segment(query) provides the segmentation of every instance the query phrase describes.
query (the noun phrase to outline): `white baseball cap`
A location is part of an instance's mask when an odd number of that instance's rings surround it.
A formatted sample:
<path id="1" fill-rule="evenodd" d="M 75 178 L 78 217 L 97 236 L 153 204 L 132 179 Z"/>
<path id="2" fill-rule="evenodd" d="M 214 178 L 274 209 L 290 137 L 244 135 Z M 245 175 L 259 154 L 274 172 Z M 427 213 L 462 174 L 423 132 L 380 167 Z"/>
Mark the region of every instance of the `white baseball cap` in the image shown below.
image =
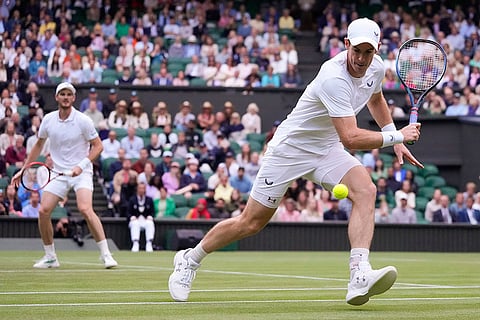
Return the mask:
<path id="1" fill-rule="evenodd" d="M 347 34 L 347 38 L 353 46 L 358 45 L 362 43 L 368 43 L 372 45 L 378 51 L 378 45 L 380 41 L 380 29 L 377 23 L 367 18 L 360 18 L 351 22 L 348 27 Z"/>
<path id="2" fill-rule="evenodd" d="M 63 82 L 58 85 L 56 89 L 56 93 L 54 94 L 58 95 L 60 91 L 66 89 L 70 91 L 75 95 L 76 94 L 76 90 L 74 86 L 71 83 L 67 82 Z"/>

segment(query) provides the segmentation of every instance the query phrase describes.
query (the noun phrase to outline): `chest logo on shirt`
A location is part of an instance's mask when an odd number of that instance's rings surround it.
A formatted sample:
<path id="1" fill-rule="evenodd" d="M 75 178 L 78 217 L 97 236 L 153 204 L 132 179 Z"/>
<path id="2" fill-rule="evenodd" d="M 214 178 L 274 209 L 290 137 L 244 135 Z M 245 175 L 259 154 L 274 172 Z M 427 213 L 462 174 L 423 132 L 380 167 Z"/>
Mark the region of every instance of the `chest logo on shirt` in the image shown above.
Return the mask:
<path id="1" fill-rule="evenodd" d="M 366 83 L 368 87 L 372 87 L 372 86 L 374 82 L 373 79 L 369 84 L 368 82 Z"/>

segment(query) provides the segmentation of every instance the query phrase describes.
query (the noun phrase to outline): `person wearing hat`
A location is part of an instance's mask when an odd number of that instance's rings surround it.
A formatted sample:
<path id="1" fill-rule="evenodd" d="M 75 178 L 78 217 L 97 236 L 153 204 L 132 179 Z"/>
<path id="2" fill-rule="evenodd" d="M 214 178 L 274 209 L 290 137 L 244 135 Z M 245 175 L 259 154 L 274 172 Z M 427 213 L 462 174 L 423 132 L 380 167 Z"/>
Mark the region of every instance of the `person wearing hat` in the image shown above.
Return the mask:
<path id="1" fill-rule="evenodd" d="M 202 108 L 200 112 L 197 116 L 197 127 L 204 133 L 208 130 L 209 130 L 215 121 L 215 117 L 213 111 L 213 106 L 211 102 L 209 101 L 204 101 L 202 104 Z"/>
<path id="2" fill-rule="evenodd" d="M 128 126 L 130 126 L 136 128 L 144 129 L 148 129 L 150 125 L 149 120 L 149 118 L 147 114 L 144 110 L 142 104 L 138 101 L 134 101 L 131 106 L 131 111 L 130 115 L 128 119 Z"/>
<path id="3" fill-rule="evenodd" d="M 116 104 L 118 101 L 118 94 L 117 89 L 113 88 L 109 88 L 107 99 L 102 102 L 103 104 L 102 112 L 104 116 L 105 119 L 109 119 L 108 118 L 111 112 L 115 110 Z"/>
<path id="4" fill-rule="evenodd" d="M 181 131 L 186 131 L 188 127 L 190 120 L 196 120 L 196 119 L 195 115 L 191 112 L 192 108 L 190 101 L 186 100 L 181 103 L 179 112 L 177 112 L 174 118 L 173 124 L 175 128 Z"/>
<path id="5" fill-rule="evenodd" d="M 347 288 L 346 303 L 353 305 L 367 304 L 371 296 L 385 292 L 393 285 L 397 277 L 397 269 L 391 265 L 374 271 L 369 261 L 370 247 L 374 231 L 374 216 L 376 189 L 368 172 L 347 149 L 359 149 L 366 150 L 391 146 L 401 164 L 406 160 L 418 167 L 424 167 L 407 148 L 404 142 L 417 141 L 420 136 L 420 124 L 413 123 L 397 130 L 382 92 L 382 83 L 385 73 L 383 61 L 377 53 L 380 47 L 381 31 L 377 23 L 367 18 L 358 18 L 349 24 L 344 42 L 346 49 L 321 65 L 319 73 L 306 88 L 291 112 L 278 127 L 265 153 L 245 210 L 237 217 L 222 221 L 210 229 L 198 245 L 190 249 L 179 251 L 174 258 L 174 268 L 169 280 L 169 293 L 175 301 L 187 301 L 195 274 L 204 258 L 210 253 L 234 242 L 257 233 L 271 220 L 290 184 L 298 178 L 305 177 L 329 191 L 337 184 L 344 183 L 349 189 L 348 199 L 353 203 L 349 219 L 348 234 L 351 248 L 350 255 L 345 267 L 350 271 L 350 280 Z M 358 127 L 356 116 L 366 105 L 381 131 L 366 130 Z"/>
<path id="6" fill-rule="evenodd" d="M 152 111 L 152 123 L 154 127 L 164 128 L 166 124 L 171 125 L 172 121 L 172 117 L 167 108 L 167 104 L 163 101 L 159 101 Z"/>
<path id="7" fill-rule="evenodd" d="M 193 193 L 201 193 L 207 190 L 207 183 L 203 175 L 199 170 L 199 161 L 194 157 L 186 160 L 186 171 L 181 175 L 179 188 L 176 192 L 176 194 L 182 194 L 189 199 Z"/>
<path id="8" fill-rule="evenodd" d="M 101 100 L 98 99 L 98 96 L 97 91 L 95 87 L 90 87 L 88 97 L 82 100 L 79 109 L 80 112 L 85 112 L 89 107 L 92 100 L 96 103 L 97 107 L 96 109 L 101 112 L 102 112 L 103 108 L 103 104 Z"/>
<path id="9" fill-rule="evenodd" d="M 408 199 L 407 195 L 401 195 L 400 198 L 400 203 L 393 209 L 391 214 L 390 221 L 392 223 L 413 223 L 411 224 L 417 223 L 417 218 L 415 210 L 408 206 Z"/>
<path id="10" fill-rule="evenodd" d="M 19 186 L 22 173 L 26 166 L 37 159 L 48 138 L 50 142 L 50 153 L 54 169 L 59 172 L 70 171 L 71 177 L 65 176 L 60 179 L 52 180 L 43 190 L 38 221 L 39 229 L 43 244 L 45 253 L 44 257 L 34 264 L 34 268 L 55 268 L 60 266 L 54 246 L 53 231 L 51 220 L 52 211 L 67 195 L 72 187 L 75 191 L 78 209 L 87 222 L 91 233 L 98 245 L 105 268 L 111 268 L 117 266 L 117 262 L 113 258 L 109 249 L 102 224 L 92 205 L 93 191 L 93 162 L 99 157 L 103 149 L 102 143 L 95 129 L 91 120 L 73 106 L 76 96 L 76 89 L 71 83 L 63 82 L 56 87 L 55 98 L 58 104 L 58 110 L 48 113 L 40 124 L 37 141 L 25 160 L 24 167 L 12 177 L 11 185 Z"/>
<path id="11" fill-rule="evenodd" d="M 184 46 L 184 55 L 182 55 L 186 58 L 191 58 L 194 56 L 200 56 L 200 46 L 197 42 L 197 39 L 195 35 L 190 35 L 187 40 L 187 42 Z"/>

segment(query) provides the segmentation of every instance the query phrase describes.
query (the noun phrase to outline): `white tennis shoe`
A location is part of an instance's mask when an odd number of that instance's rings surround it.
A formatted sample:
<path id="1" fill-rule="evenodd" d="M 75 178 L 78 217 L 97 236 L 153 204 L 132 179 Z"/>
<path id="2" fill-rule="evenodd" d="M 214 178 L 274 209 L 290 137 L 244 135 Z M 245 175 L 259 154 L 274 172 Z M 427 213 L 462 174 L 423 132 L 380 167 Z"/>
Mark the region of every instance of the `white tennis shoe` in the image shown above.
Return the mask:
<path id="1" fill-rule="evenodd" d="M 356 305 L 356 306 L 366 304 L 371 296 L 383 293 L 392 287 L 397 277 L 397 272 L 396 268 L 392 266 L 388 266 L 378 270 L 372 270 L 369 263 L 367 267 L 360 266 L 360 270 L 356 271 L 356 272 L 348 285 L 348 291 L 346 297 L 347 304 Z"/>
<path id="2" fill-rule="evenodd" d="M 43 257 L 32 266 L 35 268 L 45 269 L 48 268 L 57 268 L 61 265 L 60 264 L 56 256 L 52 256 L 46 255 Z"/>
<path id="3" fill-rule="evenodd" d="M 118 266 L 118 264 L 116 260 L 115 261 L 111 254 L 106 254 L 101 256 L 101 259 L 104 263 L 104 265 L 106 269 L 110 269 Z"/>
<path id="4" fill-rule="evenodd" d="M 196 274 L 196 270 L 201 266 L 190 258 L 186 259 L 184 255 L 191 249 L 183 250 L 177 252 L 174 258 L 174 269 L 172 273 L 169 278 L 169 291 L 172 298 L 176 301 L 183 302 L 187 301 L 191 290 L 192 283 L 195 278 Z"/>

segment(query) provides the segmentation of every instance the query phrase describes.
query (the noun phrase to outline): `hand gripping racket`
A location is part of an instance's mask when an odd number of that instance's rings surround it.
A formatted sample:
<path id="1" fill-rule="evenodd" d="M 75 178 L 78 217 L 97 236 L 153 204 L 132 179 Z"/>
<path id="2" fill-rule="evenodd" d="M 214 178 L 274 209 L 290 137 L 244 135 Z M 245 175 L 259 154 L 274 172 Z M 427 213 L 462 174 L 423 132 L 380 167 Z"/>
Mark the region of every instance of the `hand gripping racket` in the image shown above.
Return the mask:
<path id="1" fill-rule="evenodd" d="M 30 191 L 38 191 L 42 189 L 51 181 L 61 176 L 72 176 L 72 171 L 59 172 L 50 168 L 45 164 L 41 162 L 32 162 L 23 169 L 21 177 L 21 183 L 23 187 Z"/>
<path id="2" fill-rule="evenodd" d="M 416 123 L 418 119 L 418 110 L 427 94 L 438 84 L 443 77 L 445 73 L 447 65 L 447 55 L 441 46 L 437 42 L 430 40 L 418 38 L 414 38 L 407 41 L 400 47 L 396 61 L 396 71 L 398 76 L 409 96 L 411 107 L 409 123 Z"/>

